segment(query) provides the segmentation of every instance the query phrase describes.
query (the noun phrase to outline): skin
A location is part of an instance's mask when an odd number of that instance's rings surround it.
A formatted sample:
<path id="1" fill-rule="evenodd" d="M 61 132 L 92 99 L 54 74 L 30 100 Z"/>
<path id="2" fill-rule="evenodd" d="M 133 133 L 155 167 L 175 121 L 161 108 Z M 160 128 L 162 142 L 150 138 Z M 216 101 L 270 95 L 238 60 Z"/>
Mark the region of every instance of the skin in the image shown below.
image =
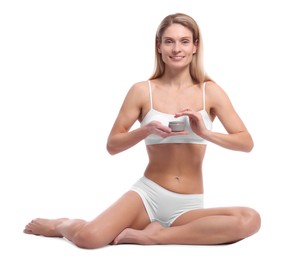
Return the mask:
<path id="1" fill-rule="evenodd" d="M 164 228 L 157 222 L 151 223 L 141 199 L 135 191 L 128 191 L 115 203 L 93 220 L 89 221 L 63 218 L 59 219 L 35 219 L 26 225 L 24 232 L 28 234 L 41 235 L 51 237 L 65 237 L 79 247 L 84 248 L 97 248 L 112 244 L 130 243 L 141 244 L 219 244 L 236 242 L 257 232 L 260 227 L 260 216 L 255 210 L 247 207 L 228 207 L 192 210 L 179 216 L 170 227 Z M 196 134 L 209 141 L 230 150 L 249 152 L 253 149 L 253 141 L 248 131 L 223 89 L 215 83 L 210 81 L 206 83 L 206 109 L 211 119 L 219 118 L 227 133 L 219 133 L 207 130 L 199 112 L 203 108 L 202 99 L 202 89 L 197 85 L 193 83 L 188 67 L 197 48 L 193 41 L 191 31 L 179 24 L 172 24 L 166 29 L 158 46 L 158 50 L 165 64 L 165 72 L 163 76 L 151 81 L 153 92 L 153 108 L 164 113 L 173 114 L 177 117 L 188 115 L 192 129 Z M 178 193 L 191 194 L 203 194 L 202 164 L 206 149 L 206 145 L 192 144 L 162 144 L 160 145 L 148 145 L 147 149 L 149 161 L 144 173 L 145 176 L 168 190 Z M 154 121 L 133 130 L 130 129 L 137 120 L 141 122 L 150 108 L 147 81 L 143 81 L 132 86 L 125 98 L 109 136 L 107 143 L 107 148 L 110 154 L 114 155 L 128 149 L 138 143 L 152 133 L 164 137 L 175 135 L 169 127 Z M 184 132 L 176 134 L 188 134 Z"/>

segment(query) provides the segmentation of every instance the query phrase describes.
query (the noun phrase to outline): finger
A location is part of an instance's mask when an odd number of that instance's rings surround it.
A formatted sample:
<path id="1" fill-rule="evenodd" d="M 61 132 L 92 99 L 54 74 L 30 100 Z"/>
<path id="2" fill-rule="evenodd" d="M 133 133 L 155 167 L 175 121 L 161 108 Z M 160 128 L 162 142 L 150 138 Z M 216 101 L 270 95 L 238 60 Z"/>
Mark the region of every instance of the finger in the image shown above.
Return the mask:
<path id="1" fill-rule="evenodd" d="M 193 111 L 193 110 L 189 108 L 185 108 L 183 109 L 179 112 L 184 112 Z"/>
<path id="2" fill-rule="evenodd" d="M 196 116 L 198 115 L 194 113 L 196 112 L 188 111 L 187 112 L 177 113 L 176 113 L 174 117 L 177 118 L 183 116 L 188 116 L 191 120 L 191 118 L 195 119 L 199 118 Z"/>
<path id="3" fill-rule="evenodd" d="M 161 131 L 161 132 L 170 133 L 172 132 L 171 128 L 168 127 L 163 125 L 160 125 L 160 127 L 159 125 L 157 129 Z"/>
<path id="4" fill-rule="evenodd" d="M 169 134 L 172 135 L 186 135 L 190 133 L 187 131 L 173 132 L 173 131 Z"/>
<path id="5" fill-rule="evenodd" d="M 179 112 L 175 113 L 175 118 L 183 116 L 187 116 L 191 113 L 188 111 L 182 111 L 184 112 Z"/>

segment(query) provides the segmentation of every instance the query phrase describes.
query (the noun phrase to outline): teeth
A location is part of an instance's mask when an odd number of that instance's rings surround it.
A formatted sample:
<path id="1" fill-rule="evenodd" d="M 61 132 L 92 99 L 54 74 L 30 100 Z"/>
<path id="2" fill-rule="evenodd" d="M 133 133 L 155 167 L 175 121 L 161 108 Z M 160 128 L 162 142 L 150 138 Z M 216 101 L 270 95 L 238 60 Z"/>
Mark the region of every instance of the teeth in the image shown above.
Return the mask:
<path id="1" fill-rule="evenodd" d="M 172 59 L 179 60 L 183 58 L 184 57 L 176 56 L 175 57 L 171 57 Z"/>

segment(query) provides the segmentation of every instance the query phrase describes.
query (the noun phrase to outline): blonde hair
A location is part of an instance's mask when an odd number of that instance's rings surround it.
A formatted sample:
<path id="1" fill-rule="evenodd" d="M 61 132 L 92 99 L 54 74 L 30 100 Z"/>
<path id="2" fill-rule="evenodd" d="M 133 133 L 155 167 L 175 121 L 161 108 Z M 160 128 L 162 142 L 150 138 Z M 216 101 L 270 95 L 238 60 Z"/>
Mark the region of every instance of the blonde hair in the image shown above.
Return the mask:
<path id="1" fill-rule="evenodd" d="M 197 47 L 197 51 L 193 56 L 192 61 L 189 68 L 192 79 L 195 84 L 200 84 L 207 80 L 211 80 L 206 74 L 204 70 L 203 61 L 203 43 L 199 27 L 195 20 L 191 17 L 185 14 L 181 13 L 175 13 L 177 14 L 172 14 L 165 17 L 160 24 L 158 28 L 156 33 L 155 46 L 155 70 L 153 74 L 149 79 L 155 79 L 161 77 L 164 73 L 165 69 L 165 65 L 159 52 L 158 51 L 158 43 L 161 42 L 164 32 L 170 25 L 175 24 L 180 24 L 188 29 L 192 32 L 193 36 L 193 42 Z"/>

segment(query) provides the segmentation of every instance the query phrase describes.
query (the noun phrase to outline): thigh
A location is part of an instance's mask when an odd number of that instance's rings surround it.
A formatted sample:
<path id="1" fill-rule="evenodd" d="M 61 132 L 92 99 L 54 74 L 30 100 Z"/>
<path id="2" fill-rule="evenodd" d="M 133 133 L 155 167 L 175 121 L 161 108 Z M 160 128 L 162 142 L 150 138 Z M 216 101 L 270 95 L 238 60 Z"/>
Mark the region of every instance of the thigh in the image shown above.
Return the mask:
<path id="1" fill-rule="evenodd" d="M 111 242 L 112 240 L 126 228 L 143 229 L 150 223 L 150 221 L 142 200 L 136 192 L 132 191 L 129 191 L 126 193 L 112 205 L 93 220 L 87 223 L 85 227 L 90 230 L 93 230 L 96 234 L 100 234 L 103 236 L 103 240 Z"/>
<path id="2" fill-rule="evenodd" d="M 241 216 L 241 215 L 245 214 L 246 208 L 244 207 L 219 207 L 217 208 L 211 208 L 192 210 L 187 212 L 178 217 L 172 224 L 171 226 L 177 226 L 187 224 L 191 222 L 204 217 L 215 216 Z"/>

